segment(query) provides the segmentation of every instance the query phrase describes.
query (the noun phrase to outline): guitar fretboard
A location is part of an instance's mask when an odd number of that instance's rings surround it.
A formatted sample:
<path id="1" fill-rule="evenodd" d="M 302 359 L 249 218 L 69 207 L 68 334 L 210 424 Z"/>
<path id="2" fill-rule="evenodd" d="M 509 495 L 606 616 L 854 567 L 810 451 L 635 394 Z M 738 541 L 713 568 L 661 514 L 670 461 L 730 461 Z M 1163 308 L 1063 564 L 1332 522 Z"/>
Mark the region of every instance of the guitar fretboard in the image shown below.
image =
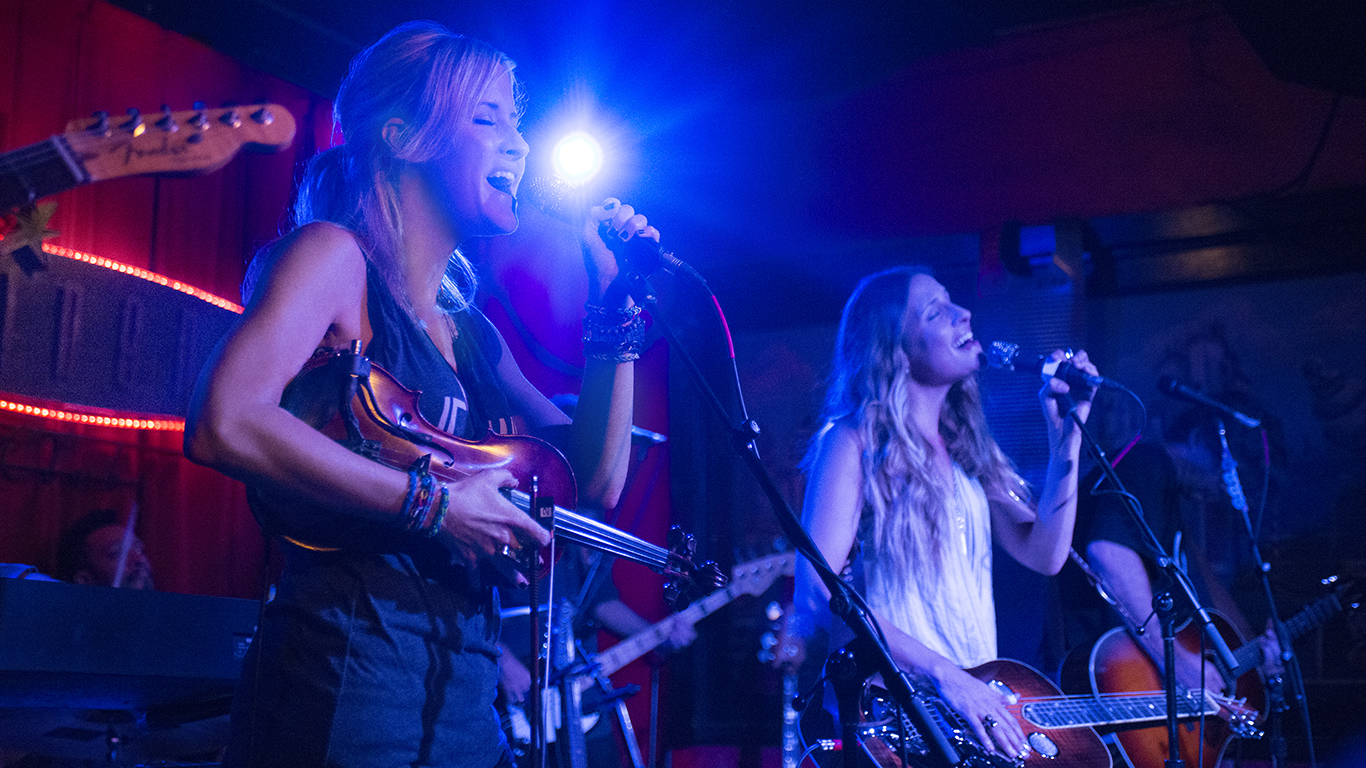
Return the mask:
<path id="1" fill-rule="evenodd" d="M 1119 694 L 1090 697 L 1074 697 L 1029 701 L 1022 705 L 1021 714 L 1029 722 L 1043 728 L 1065 728 L 1121 724 L 1132 724 L 1165 719 L 1167 710 L 1165 693 L 1144 693 L 1140 694 Z M 1207 697 L 1198 698 L 1192 693 L 1177 696 L 1177 711 L 1180 718 L 1195 717 L 1201 714 L 1211 716 L 1219 714 L 1219 705 Z"/>
<path id="2" fill-rule="evenodd" d="M 0 213 L 24 205 L 40 198 L 78 186 L 90 180 L 62 137 L 55 137 L 24 147 L 0 155 Z"/>
<path id="3" fill-rule="evenodd" d="M 669 621 L 681 621 L 692 625 L 737 597 L 737 586 L 733 584 L 726 588 L 712 593 L 696 601 L 667 621 L 661 622 L 614 645 L 609 649 L 598 654 L 596 658 L 601 674 L 609 675 L 617 671 L 630 662 L 662 644 L 668 637 Z"/>
<path id="4" fill-rule="evenodd" d="M 1335 591 L 1308 606 L 1284 623 L 1287 639 L 1293 642 L 1317 627 L 1343 609 L 1339 591 Z M 1264 656 L 1260 641 L 1254 640 L 1245 644 L 1236 650 L 1234 654 L 1239 666 L 1234 672 L 1233 677 L 1238 678 L 1261 665 Z"/>

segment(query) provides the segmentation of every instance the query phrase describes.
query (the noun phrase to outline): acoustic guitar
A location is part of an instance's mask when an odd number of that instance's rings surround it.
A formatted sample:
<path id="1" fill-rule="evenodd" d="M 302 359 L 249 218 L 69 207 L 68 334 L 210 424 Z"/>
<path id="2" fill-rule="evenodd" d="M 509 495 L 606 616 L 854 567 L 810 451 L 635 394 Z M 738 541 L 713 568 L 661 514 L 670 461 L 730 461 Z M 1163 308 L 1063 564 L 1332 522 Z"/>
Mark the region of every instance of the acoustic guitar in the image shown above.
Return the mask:
<path id="1" fill-rule="evenodd" d="M 1180 755 L 1187 765 L 1197 768 L 1215 768 L 1232 738 L 1259 738 L 1266 690 L 1257 671 L 1265 659 L 1259 641 L 1245 642 L 1231 625 L 1216 614 L 1214 624 L 1234 650 L 1237 667 L 1232 671 L 1240 716 L 1207 718 L 1203 730 L 1203 746 L 1199 728 L 1192 725 L 1179 729 Z M 1090 692 L 1098 696 L 1163 696 L 1163 677 L 1156 661 L 1121 627 L 1104 634 L 1087 653 L 1075 654 L 1065 663 L 1062 678 L 1064 689 L 1074 692 Z M 1359 599 L 1357 582 L 1349 581 L 1337 586 L 1332 593 L 1313 603 L 1285 622 L 1286 635 L 1292 643 Z M 1167 733 L 1164 727 L 1150 727 L 1122 731 L 1116 735 L 1133 768 L 1162 768 L 1169 753 Z M 1197 654 L 1201 648 L 1201 628 L 1192 624 L 1177 632 L 1177 643 Z M 1336 582 L 1336 578 L 1325 580 L 1326 585 Z"/>

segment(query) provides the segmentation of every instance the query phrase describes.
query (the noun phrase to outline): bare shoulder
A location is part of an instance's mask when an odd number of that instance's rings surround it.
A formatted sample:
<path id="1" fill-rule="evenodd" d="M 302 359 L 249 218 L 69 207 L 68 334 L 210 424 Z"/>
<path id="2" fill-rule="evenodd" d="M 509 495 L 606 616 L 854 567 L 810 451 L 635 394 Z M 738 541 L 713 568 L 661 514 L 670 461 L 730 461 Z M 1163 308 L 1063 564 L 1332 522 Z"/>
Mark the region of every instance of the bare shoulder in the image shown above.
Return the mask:
<path id="1" fill-rule="evenodd" d="M 305 316 L 315 323 L 322 322 L 321 333 L 344 328 L 353 337 L 359 332 L 366 285 L 366 259 L 353 232 L 332 224 L 318 222 L 301 227 L 277 242 L 261 266 L 247 309 L 248 319 L 257 319 L 271 325 L 296 322 Z"/>
<path id="2" fill-rule="evenodd" d="M 862 458 L 862 441 L 854 416 L 845 416 L 825 424 L 815 438 L 815 459 L 819 462 L 848 462 L 852 460 L 856 465 Z"/>
<path id="3" fill-rule="evenodd" d="M 826 423 L 814 438 L 809 461 L 809 479 L 807 487 L 808 501 L 812 497 L 845 496 L 851 493 L 856 495 L 861 486 L 862 466 L 862 455 L 861 440 L 852 418 L 842 418 Z"/>
<path id="4" fill-rule="evenodd" d="M 323 222 L 313 222 L 299 228 L 282 238 L 274 247 L 268 257 L 264 272 L 273 281 L 283 275 L 295 277 L 314 277 L 324 282 L 351 281 L 365 274 L 365 257 L 354 233 L 334 224 Z"/>

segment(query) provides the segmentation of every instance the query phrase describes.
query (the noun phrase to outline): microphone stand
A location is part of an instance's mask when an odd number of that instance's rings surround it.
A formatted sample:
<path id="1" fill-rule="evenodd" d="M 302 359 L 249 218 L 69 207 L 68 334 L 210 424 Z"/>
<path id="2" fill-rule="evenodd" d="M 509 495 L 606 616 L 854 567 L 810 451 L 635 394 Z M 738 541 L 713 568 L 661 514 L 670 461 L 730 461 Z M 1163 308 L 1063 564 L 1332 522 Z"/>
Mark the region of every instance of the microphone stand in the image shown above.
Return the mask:
<path id="1" fill-rule="evenodd" d="M 1224 483 L 1232 506 L 1240 513 L 1248 534 L 1252 553 L 1257 563 L 1273 629 L 1280 651 L 1280 659 L 1293 686 L 1293 692 L 1306 733 L 1310 766 L 1316 765 L 1312 733 L 1302 675 L 1298 660 L 1275 603 L 1269 578 L 1270 564 L 1262 559 L 1256 533 L 1250 519 L 1249 509 L 1237 470 L 1237 464 L 1230 450 L 1224 422 L 1221 418 L 1217 423 L 1221 447 L 1221 467 Z M 1283 714 L 1290 706 L 1285 697 L 1281 675 L 1276 675 L 1266 680 L 1268 713 L 1271 720 L 1270 726 L 1272 766 L 1278 768 L 1286 764 L 1287 746 L 1283 728 Z"/>
<path id="2" fill-rule="evenodd" d="M 857 729 L 860 719 L 859 700 L 863 681 L 876 672 L 881 674 L 889 691 L 923 738 L 936 765 L 957 766 L 962 760 L 946 733 L 935 723 L 923 699 L 918 697 L 908 675 L 896 667 L 880 630 L 875 625 L 861 596 L 840 578 L 824 558 L 760 460 L 756 440 L 760 426 L 744 413 L 744 402 L 731 344 L 731 370 L 741 411 L 738 423 L 730 424 L 724 405 L 672 328 L 666 313 L 654 311 L 658 305 L 656 294 L 646 277 L 633 268 L 625 273 L 631 295 L 649 310 L 710 408 L 723 424 L 728 424 L 731 441 L 770 503 L 783 533 L 799 554 L 807 558 L 831 595 L 831 611 L 853 631 L 855 639 L 831 657 L 837 672 L 836 694 L 844 740 L 843 759 L 844 768 L 855 768 L 859 751 L 852 747 L 858 743 Z M 694 271 L 679 271 L 689 282 L 706 291 L 720 315 L 720 307 L 706 283 Z"/>
<path id="3" fill-rule="evenodd" d="M 1166 587 L 1154 595 L 1154 609 L 1159 619 L 1164 647 L 1164 686 L 1166 693 L 1166 725 L 1169 750 L 1165 768 L 1180 768 L 1185 764 L 1180 755 L 1180 745 L 1178 737 L 1177 686 L 1175 670 L 1175 627 L 1182 615 L 1177 598 L 1184 597 L 1190 615 L 1198 620 L 1216 655 L 1217 665 L 1228 684 L 1233 684 L 1229 677 L 1237 667 L 1236 658 L 1200 603 L 1192 582 L 1174 558 L 1167 553 L 1147 523 L 1140 504 L 1127 490 L 1111 465 L 1104 451 L 1086 428 L 1073 406 L 1068 410 L 1068 416 L 1076 425 L 1090 453 L 1114 489 L 1118 491 L 1137 526 L 1158 558 L 1157 563 L 1166 576 Z"/>

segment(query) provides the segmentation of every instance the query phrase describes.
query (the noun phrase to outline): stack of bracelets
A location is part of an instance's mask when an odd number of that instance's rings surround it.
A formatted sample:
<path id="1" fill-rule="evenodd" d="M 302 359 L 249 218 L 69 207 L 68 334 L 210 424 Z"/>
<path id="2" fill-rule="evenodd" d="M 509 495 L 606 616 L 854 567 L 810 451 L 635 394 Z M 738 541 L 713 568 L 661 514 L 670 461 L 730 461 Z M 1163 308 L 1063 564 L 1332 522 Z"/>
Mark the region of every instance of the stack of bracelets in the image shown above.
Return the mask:
<path id="1" fill-rule="evenodd" d="M 584 305 L 587 312 L 583 322 L 584 358 L 617 363 L 631 362 L 639 358 L 643 346 L 644 332 L 644 323 L 639 306 L 615 309 L 588 303 Z"/>
<path id="2" fill-rule="evenodd" d="M 402 515 L 405 530 L 427 537 L 435 537 L 440 530 L 449 505 L 449 490 L 443 482 L 438 489 L 436 480 L 430 474 L 428 470 L 429 461 L 419 459 L 410 467 L 408 489 L 402 510 Z"/>

